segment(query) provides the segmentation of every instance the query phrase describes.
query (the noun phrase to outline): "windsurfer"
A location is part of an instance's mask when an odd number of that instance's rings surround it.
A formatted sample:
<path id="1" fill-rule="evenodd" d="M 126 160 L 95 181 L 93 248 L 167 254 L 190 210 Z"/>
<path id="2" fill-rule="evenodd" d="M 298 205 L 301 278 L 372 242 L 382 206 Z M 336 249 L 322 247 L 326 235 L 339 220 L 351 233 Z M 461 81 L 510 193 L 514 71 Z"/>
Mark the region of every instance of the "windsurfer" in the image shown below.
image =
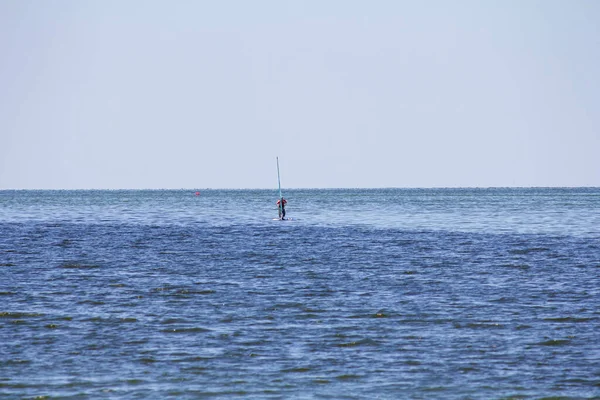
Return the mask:
<path id="1" fill-rule="evenodd" d="M 286 212 L 285 211 L 285 205 L 287 204 L 287 200 L 286 200 L 282 197 L 277 201 L 277 205 L 279 210 L 279 218 L 283 220 L 284 219 L 285 219 Z"/>

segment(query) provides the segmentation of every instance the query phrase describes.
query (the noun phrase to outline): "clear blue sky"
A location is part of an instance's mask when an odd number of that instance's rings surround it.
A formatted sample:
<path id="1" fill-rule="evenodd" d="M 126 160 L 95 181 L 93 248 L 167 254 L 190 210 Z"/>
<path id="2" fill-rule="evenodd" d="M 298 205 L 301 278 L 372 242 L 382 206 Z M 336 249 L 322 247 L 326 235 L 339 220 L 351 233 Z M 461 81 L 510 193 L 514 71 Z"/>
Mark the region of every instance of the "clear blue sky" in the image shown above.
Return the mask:
<path id="1" fill-rule="evenodd" d="M 500 186 L 600 186 L 600 0 L 524 0 L 354 1 L 344 0 L 274 1 L 0 0 L 0 189 L 161 188 L 272 188 L 277 186 L 276 155 L 280 158 L 283 187 L 477 187 Z"/>

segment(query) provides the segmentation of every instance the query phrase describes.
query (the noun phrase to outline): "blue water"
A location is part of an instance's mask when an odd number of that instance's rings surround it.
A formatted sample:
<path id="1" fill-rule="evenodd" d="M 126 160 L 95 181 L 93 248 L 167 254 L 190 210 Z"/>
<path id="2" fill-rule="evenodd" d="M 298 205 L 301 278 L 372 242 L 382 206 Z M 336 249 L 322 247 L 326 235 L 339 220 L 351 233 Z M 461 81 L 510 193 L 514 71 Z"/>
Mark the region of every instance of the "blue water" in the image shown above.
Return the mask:
<path id="1" fill-rule="evenodd" d="M 126 398 L 130 399 L 197 398 L 465 399 L 600 398 L 600 189 L 452 189 L 284 190 L 290 221 L 272 221 L 277 217 L 276 190 L 208 190 L 150 191 L 0 191 L 0 398 Z"/>

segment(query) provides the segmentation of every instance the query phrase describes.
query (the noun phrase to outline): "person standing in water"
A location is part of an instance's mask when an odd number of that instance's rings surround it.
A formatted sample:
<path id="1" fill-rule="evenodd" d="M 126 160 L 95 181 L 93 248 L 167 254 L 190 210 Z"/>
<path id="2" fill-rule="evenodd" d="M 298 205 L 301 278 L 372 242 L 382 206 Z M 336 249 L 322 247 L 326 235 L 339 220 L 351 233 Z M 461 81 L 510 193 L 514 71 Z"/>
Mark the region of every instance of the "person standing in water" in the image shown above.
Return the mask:
<path id="1" fill-rule="evenodd" d="M 276 204 L 277 204 L 279 212 L 279 218 L 283 220 L 284 219 L 285 219 L 286 212 L 285 211 L 285 205 L 287 204 L 287 200 L 285 200 L 282 196 L 281 199 L 278 200 Z"/>

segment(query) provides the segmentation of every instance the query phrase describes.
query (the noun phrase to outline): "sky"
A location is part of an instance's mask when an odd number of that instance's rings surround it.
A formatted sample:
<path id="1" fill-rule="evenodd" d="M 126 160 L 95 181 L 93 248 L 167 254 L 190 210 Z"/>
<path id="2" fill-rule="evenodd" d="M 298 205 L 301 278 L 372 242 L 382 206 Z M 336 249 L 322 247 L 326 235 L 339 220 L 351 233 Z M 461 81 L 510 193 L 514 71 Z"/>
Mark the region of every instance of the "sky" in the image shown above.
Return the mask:
<path id="1" fill-rule="evenodd" d="M 191 188 L 277 188 L 277 156 L 283 188 L 475 187 L 600 186 L 600 2 L 595 0 L 370 0 L 237 0 L 52 0 L 0 0 L 0 189 L 168 189 Z"/>

